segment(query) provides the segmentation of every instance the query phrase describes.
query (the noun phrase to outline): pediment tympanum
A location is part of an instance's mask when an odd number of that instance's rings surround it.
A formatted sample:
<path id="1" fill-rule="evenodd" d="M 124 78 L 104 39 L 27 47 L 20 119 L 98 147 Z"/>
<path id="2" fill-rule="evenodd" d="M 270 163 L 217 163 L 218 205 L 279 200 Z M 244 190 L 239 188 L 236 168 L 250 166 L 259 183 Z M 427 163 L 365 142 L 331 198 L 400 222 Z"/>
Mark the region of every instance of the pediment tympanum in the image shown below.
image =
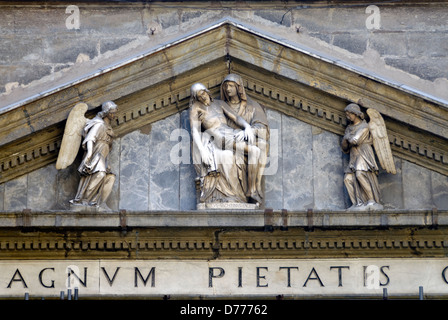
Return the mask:
<path id="1" fill-rule="evenodd" d="M 346 122 L 344 107 L 350 102 L 356 102 L 365 108 L 374 108 L 382 114 L 386 123 L 393 155 L 448 177 L 448 108 L 440 102 L 398 85 L 363 73 L 350 67 L 288 44 L 264 34 L 250 30 L 232 21 L 224 21 L 173 43 L 96 72 L 63 86 L 50 89 L 43 93 L 4 108 L 0 122 L 0 184 L 56 161 L 66 119 L 70 110 L 76 103 L 83 101 L 89 105 L 92 117 L 103 101 L 114 100 L 120 106 L 116 122 L 112 125 L 119 138 L 135 130 L 187 109 L 191 84 L 198 82 L 204 83 L 216 97 L 223 78 L 230 73 L 241 74 L 248 94 L 268 108 L 337 135 L 343 135 Z"/>

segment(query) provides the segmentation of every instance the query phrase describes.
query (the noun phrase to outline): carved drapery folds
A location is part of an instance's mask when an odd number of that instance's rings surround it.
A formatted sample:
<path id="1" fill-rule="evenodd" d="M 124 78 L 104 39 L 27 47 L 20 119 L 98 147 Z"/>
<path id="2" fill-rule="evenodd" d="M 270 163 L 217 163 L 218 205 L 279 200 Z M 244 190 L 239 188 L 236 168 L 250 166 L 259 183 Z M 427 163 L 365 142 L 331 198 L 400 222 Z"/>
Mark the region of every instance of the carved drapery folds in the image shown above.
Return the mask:
<path id="1" fill-rule="evenodd" d="M 341 145 L 343 152 L 350 154 L 349 162 L 345 170 L 344 183 L 349 195 L 352 205 L 349 210 L 382 210 L 380 190 L 377 178 L 379 167 L 376 161 L 374 150 L 375 150 L 381 165 L 387 172 L 395 174 L 396 170 L 390 147 L 384 122 L 380 114 L 375 109 L 368 109 L 367 112 L 370 117 L 369 123 L 364 119 L 364 115 L 358 104 L 350 103 L 345 109 L 347 118 L 350 122 L 345 131 Z"/>
<path id="2" fill-rule="evenodd" d="M 80 180 L 77 192 L 74 198 L 69 202 L 75 206 L 107 207 L 105 203 L 111 192 L 116 176 L 112 173 L 107 161 L 112 145 L 113 139 L 115 135 L 111 126 L 111 121 L 115 119 L 115 115 L 117 110 L 117 106 L 113 101 L 108 101 L 102 104 L 102 110 L 92 119 L 87 119 L 84 115 L 88 108 L 85 103 L 78 103 L 72 110 L 68 118 L 58 157 L 56 164 L 56 169 L 64 169 L 73 163 L 78 153 L 80 144 L 85 151 L 82 160 L 78 168 L 78 172 L 80 176 Z"/>

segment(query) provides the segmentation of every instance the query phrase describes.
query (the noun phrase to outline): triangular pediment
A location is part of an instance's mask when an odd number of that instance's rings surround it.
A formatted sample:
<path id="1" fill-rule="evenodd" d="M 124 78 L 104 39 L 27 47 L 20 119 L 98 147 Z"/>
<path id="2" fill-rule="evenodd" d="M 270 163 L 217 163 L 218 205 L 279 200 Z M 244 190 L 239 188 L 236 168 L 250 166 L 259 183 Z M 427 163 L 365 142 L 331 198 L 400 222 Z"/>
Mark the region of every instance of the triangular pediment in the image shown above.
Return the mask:
<path id="1" fill-rule="evenodd" d="M 379 78 L 336 60 L 298 47 L 257 30 L 253 30 L 234 20 L 223 20 L 170 43 L 107 67 L 103 67 L 73 81 L 55 86 L 49 83 L 47 90 L 2 107 L 2 116 L 0 120 L 0 183 L 4 182 L 42 167 L 56 160 L 66 119 L 70 110 L 77 102 L 82 101 L 88 104 L 92 114 L 104 100 L 114 100 L 119 106 L 119 113 L 115 128 L 116 133 L 120 136 L 186 109 L 188 105 L 191 84 L 202 81 L 216 96 L 222 79 L 230 72 L 239 74 L 243 77 L 248 94 L 267 107 L 338 135 L 343 134 L 346 122 L 343 110 L 348 102 L 359 102 L 364 108 L 376 108 L 385 119 L 394 156 L 404 159 L 444 175 L 448 175 L 448 108 L 444 101 L 388 80 Z"/>

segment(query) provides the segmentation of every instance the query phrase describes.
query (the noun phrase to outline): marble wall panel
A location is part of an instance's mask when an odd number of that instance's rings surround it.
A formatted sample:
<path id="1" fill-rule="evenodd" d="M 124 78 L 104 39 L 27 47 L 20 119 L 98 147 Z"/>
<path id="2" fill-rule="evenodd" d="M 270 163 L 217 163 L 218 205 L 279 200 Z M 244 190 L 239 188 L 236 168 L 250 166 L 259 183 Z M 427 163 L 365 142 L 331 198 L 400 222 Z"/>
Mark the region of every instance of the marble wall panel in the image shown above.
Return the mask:
<path id="1" fill-rule="evenodd" d="M 45 210 L 52 209 L 57 207 L 57 170 L 54 165 L 50 164 L 40 169 L 35 171 L 28 174 L 27 199 L 27 207 L 36 210 Z"/>
<path id="2" fill-rule="evenodd" d="M 342 157 L 342 153 L 340 147 L 340 137 L 329 132 L 313 127 L 313 147 L 312 151 L 313 159 L 313 169 L 314 183 L 313 187 L 314 195 L 314 209 L 345 209 L 344 196 L 344 185 L 343 181 L 344 171 Z"/>
<path id="3" fill-rule="evenodd" d="M 282 146 L 282 115 L 278 112 L 268 109 L 267 108 L 266 113 L 270 129 L 270 149 L 268 162 L 265 171 L 265 207 L 275 209 L 283 209 L 283 169 Z"/>
<path id="4" fill-rule="evenodd" d="M 312 208 L 314 204 L 313 193 L 313 167 L 312 150 L 313 146 L 312 131 L 312 126 L 288 116 L 282 114 L 282 143 L 283 175 L 283 208 L 290 210 L 300 210 Z"/>
<path id="5" fill-rule="evenodd" d="M 5 183 L 4 196 L 4 204 L 5 210 L 11 211 L 22 210 L 27 208 L 27 191 L 28 185 L 27 181 L 28 179 L 28 175 L 25 175 L 12 180 Z"/>
<path id="6" fill-rule="evenodd" d="M 378 181 L 380 186 L 381 194 L 381 200 L 385 207 L 391 209 L 396 209 L 403 208 L 404 206 L 403 190 L 402 185 L 403 181 L 402 160 L 397 158 L 394 158 L 395 165 L 397 173 L 393 174 L 388 173 L 381 169 L 378 176 Z"/>
<path id="7" fill-rule="evenodd" d="M 435 207 L 441 210 L 448 210 L 448 177 L 435 172 L 431 172 L 432 195 Z"/>
<path id="8" fill-rule="evenodd" d="M 433 208 L 434 204 L 432 200 L 431 189 L 431 173 L 430 171 L 415 164 L 403 160 L 402 170 L 403 174 L 403 181 L 402 183 L 404 204 L 403 205 L 405 209 L 429 209 Z"/>
<path id="9" fill-rule="evenodd" d="M 184 110 L 180 115 L 180 129 L 179 134 L 172 135 L 179 138 L 176 140 L 180 149 L 178 153 L 179 165 L 179 202 L 180 210 L 195 210 L 197 201 L 196 196 L 195 181 L 196 173 L 192 164 L 191 151 L 191 147 L 189 114 L 189 110 Z"/>
<path id="10" fill-rule="evenodd" d="M 149 161 L 150 139 L 148 135 L 140 133 L 139 129 L 128 134 L 121 139 L 120 158 L 119 184 L 120 192 L 120 209 L 133 210 L 148 210 L 149 206 L 148 198 L 149 190 Z"/>
<path id="11" fill-rule="evenodd" d="M 121 142 L 121 138 L 116 138 L 113 143 L 112 148 L 109 154 L 108 163 L 112 173 L 115 174 L 116 178 L 113 188 L 109 197 L 106 204 L 112 210 L 118 210 L 120 207 L 120 158 Z"/>
<path id="12" fill-rule="evenodd" d="M 153 124 L 150 137 L 149 156 L 149 180 L 150 184 L 149 205 L 150 210 L 179 210 L 179 188 L 180 182 L 179 169 L 179 165 L 174 163 L 170 156 L 172 148 L 176 145 L 176 141 L 170 141 L 170 136 L 174 130 L 179 129 L 180 121 L 180 115 L 176 114 Z"/>

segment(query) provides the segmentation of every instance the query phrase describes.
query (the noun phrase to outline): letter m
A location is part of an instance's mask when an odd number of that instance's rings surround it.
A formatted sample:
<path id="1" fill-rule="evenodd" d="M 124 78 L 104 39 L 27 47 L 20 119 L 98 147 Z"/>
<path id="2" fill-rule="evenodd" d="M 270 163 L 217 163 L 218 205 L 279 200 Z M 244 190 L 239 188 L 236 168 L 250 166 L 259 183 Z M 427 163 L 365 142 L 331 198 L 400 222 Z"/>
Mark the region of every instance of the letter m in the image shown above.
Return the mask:
<path id="1" fill-rule="evenodd" d="M 140 278 L 143 282 L 145 287 L 150 277 L 151 275 L 151 287 L 155 287 L 155 267 L 152 267 L 148 274 L 146 278 L 144 278 L 140 271 L 137 267 L 135 267 L 135 271 L 134 286 L 137 287 L 138 287 L 138 278 Z"/>

